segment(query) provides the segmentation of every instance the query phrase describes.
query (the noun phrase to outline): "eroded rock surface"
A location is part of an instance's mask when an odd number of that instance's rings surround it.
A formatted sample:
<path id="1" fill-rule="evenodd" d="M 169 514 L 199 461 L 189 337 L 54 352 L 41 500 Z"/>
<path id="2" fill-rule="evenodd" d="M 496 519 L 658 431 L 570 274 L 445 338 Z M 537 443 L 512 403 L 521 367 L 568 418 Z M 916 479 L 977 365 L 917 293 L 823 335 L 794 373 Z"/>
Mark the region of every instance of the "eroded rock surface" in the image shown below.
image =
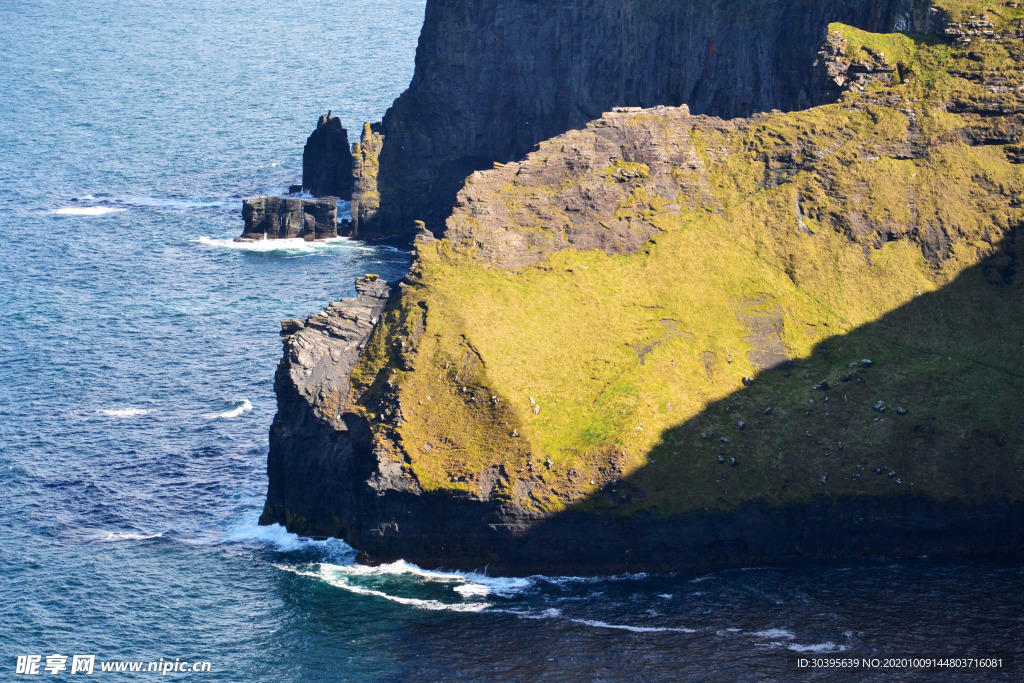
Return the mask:
<path id="1" fill-rule="evenodd" d="M 243 200 L 242 216 L 245 223 L 242 235 L 235 241 L 257 241 L 265 239 L 289 239 L 302 238 L 308 241 L 337 237 L 337 197 L 328 197 L 312 200 L 294 197 L 259 196 Z"/>
<path id="2" fill-rule="evenodd" d="M 790 110 L 819 104 L 832 94 L 820 88 L 812 66 L 829 23 L 837 21 L 876 31 L 928 32 L 936 22 L 927 2 L 916 0 L 815 0 L 797 3 L 786 0 L 691 0 L 667 2 L 605 2 L 566 0 L 538 3 L 503 0 L 429 0 L 417 55 L 414 79 L 383 118 L 378 186 L 380 211 L 362 227 L 368 233 L 410 234 L 413 220 L 422 220 L 438 235 L 463 180 L 474 171 L 522 158 L 536 143 L 580 126 L 617 106 L 689 105 L 693 112 L 730 118 L 773 109 Z"/>
<path id="3" fill-rule="evenodd" d="M 348 135 L 340 120 L 328 114 L 320 118 L 316 128 L 308 138 L 303 151 L 303 168 L 302 189 L 317 197 L 339 197 L 348 201 L 352 197 L 353 177 Z"/>

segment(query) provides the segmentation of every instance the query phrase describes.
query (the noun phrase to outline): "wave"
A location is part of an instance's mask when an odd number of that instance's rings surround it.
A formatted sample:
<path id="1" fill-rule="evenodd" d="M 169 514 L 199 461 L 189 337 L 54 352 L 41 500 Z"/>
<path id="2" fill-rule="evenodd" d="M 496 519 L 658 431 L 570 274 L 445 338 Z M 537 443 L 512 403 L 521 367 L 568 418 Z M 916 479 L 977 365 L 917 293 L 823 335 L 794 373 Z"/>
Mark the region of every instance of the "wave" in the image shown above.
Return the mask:
<path id="1" fill-rule="evenodd" d="M 772 639 L 786 639 L 791 640 L 795 638 L 795 634 L 787 629 L 777 628 L 770 628 L 763 631 L 755 632 L 750 634 L 757 637 Z"/>
<path id="2" fill-rule="evenodd" d="M 357 551 L 339 538 L 315 539 L 300 536 L 290 532 L 279 524 L 265 526 L 256 524 L 249 524 L 232 531 L 225 536 L 199 541 L 201 543 L 212 543 L 216 544 L 229 543 L 255 543 L 266 546 L 271 546 L 274 550 L 287 553 L 308 550 L 316 550 L 333 559 L 353 561 Z"/>
<path id="3" fill-rule="evenodd" d="M 396 603 L 432 611 L 475 612 L 480 612 L 490 607 L 490 603 L 478 602 L 448 603 L 432 599 L 413 598 L 394 595 L 375 589 L 353 583 L 344 571 L 350 567 L 326 564 L 320 565 L 317 571 L 302 570 L 298 568 L 274 564 L 273 567 L 298 575 L 317 579 L 336 587 L 358 595 L 374 596 Z"/>
<path id="4" fill-rule="evenodd" d="M 147 409 L 143 409 L 132 407 L 125 407 L 127 408 L 113 409 L 103 409 L 96 412 L 110 417 L 127 418 L 145 415 L 153 411 Z"/>
<path id="5" fill-rule="evenodd" d="M 76 216 L 101 216 L 114 213 L 124 212 L 127 209 L 102 206 L 91 206 L 87 207 L 63 207 L 52 211 L 55 215 Z"/>
<path id="6" fill-rule="evenodd" d="M 829 642 L 808 645 L 794 644 L 785 645 L 789 650 L 802 653 L 822 653 L 841 652 L 847 650 L 847 647 L 828 641 Z"/>
<path id="7" fill-rule="evenodd" d="M 509 597 L 529 588 L 534 585 L 534 580 L 529 578 L 493 577 L 474 572 L 446 572 L 426 570 L 402 560 L 374 566 L 355 564 L 341 568 L 350 576 L 377 577 L 410 575 L 429 582 L 458 583 L 452 590 L 466 597 L 475 596 L 497 595 L 503 597 Z"/>
<path id="8" fill-rule="evenodd" d="M 639 633 L 673 632 L 684 633 L 698 633 L 695 629 L 680 627 L 672 627 L 636 626 L 620 624 L 613 624 L 598 620 L 571 618 L 572 622 L 597 628 L 601 628 L 634 632 Z"/>
<path id="9" fill-rule="evenodd" d="M 110 532 L 96 540 L 108 542 L 144 540 L 148 540 L 162 537 L 162 533 L 145 534 L 141 533 L 121 532 Z"/>
<path id="10" fill-rule="evenodd" d="M 232 419 L 252 410 L 252 404 L 246 399 L 234 402 L 232 408 L 226 411 L 219 413 L 211 413 L 204 415 L 208 420 L 219 419 Z"/>
<path id="11" fill-rule="evenodd" d="M 206 247 L 223 248 L 239 251 L 267 253 L 272 252 L 280 252 L 294 254 L 307 254 L 337 250 L 344 247 L 364 248 L 364 245 L 355 243 L 346 237 L 342 237 L 310 242 L 301 238 L 270 240 L 261 240 L 254 242 L 236 242 L 231 238 L 214 238 L 202 236 L 195 241 Z"/>

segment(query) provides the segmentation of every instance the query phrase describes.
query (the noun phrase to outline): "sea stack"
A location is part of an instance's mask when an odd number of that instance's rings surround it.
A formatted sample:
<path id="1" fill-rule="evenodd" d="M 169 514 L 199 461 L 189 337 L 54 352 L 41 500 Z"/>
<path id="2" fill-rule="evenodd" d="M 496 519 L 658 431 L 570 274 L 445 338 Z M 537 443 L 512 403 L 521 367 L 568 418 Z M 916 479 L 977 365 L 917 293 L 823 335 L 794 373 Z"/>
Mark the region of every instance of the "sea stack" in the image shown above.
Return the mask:
<path id="1" fill-rule="evenodd" d="M 242 215 L 244 222 L 243 234 L 234 241 L 241 242 L 249 242 L 267 239 L 291 239 L 302 238 L 308 241 L 327 239 L 337 237 L 337 197 L 327 197 L 311 200 L 296 197 L 258 196 L 243 200 Z"/>
<path id="2" fill-rule="evenodd" d="M 303 151 L 303 167 L 302 190 L 318 197 L 339 197 L 346 200 L 351 200 L 353 184 L 352 161 L 348 135 L 340 120 L 328 114 L 320 117 L 315 129 L 308 138 Z"/>

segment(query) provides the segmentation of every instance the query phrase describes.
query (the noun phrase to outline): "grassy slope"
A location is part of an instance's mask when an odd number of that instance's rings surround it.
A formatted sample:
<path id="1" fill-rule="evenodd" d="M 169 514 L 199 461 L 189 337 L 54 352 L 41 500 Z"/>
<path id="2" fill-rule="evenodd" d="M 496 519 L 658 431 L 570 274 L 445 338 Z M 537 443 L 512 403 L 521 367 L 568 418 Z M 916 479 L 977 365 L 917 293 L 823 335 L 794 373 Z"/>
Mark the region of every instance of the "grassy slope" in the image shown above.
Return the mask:
<path id="1" fill-rule="evenodd" d="M 373 418 L 387 381 L 397 388 L 404 421 L 397 427 L 379 421 L 374 428 L 396 460 L 404 460 L 424 488 L 477 492 L 482 469 L 503 464 L 508 477 L 502 495 L 550 512 L 632 474 L 621 498 L 597 497 L 589 505 L 676 510 L 729 507 L 751 499 L 783 504 L 820 495 L 883 495 L 909 491 L 945 499 L 995 495 L 1023 498 L 1024 434 L 1021 424 L 1022 283 L 992 285 L 991 268 L 976 267 L 1023 217 L 1024 166 L 1010 164 L 1002 145 L 966 146 L 954 132 L 965 127 L 994 125 L 988 118 L 946 113 L 947 100 L 989 98 L 986 88 L 953 74 L 975 71 L 1012 73 L 1006 45 L 956 47 L 933 40 L 869 34 L 836 24 L 853 56 L 864 46 L 899 63 L 899 81 L 810 111 L 760 116 L 736 127 L 699 126 L 690 136 L 705 165 L 714 200 L 691 210 L 665 212 L 666 201 L 645 199 L 641 172 L 637 190 L 619 209 L 662 230 L 634 255 L 565 250 L 515 272 L 493 267 L 443 240 L 420 249 L 419 277 L 381 326 L 354 377 L 354 400 Z M 794 368 L 760 372 L 751 359 L 751 319 L 782 314 L 781 337 Z M 784 150 L 829 150 L 777 187 L 764 188 L 766 159 Z M 939 225 L 954 242 L 938 266 L 927 261 L 910 225 Z M 928 153 L 923 158 L 900 159 L 912 116 Z M 988 16 L 1001 25 L 1018 20 L 1023 12 L 994 5 Z M 513 488 L 520 477 L 538 482 L 530 498 Z M 864 356 L 876 362 L 871 369 L 848 369 Z M 811 389 L 823 378 L 835 387 L 827 393 Z M 857 216 L 877 230 L 859 235 Z M 738 459 L 735 468 L 719 464 L 719 456 Z M 872 409 L 879 399 L 891 407 L 883 414 Z M 645 114 L 643 125 L 659 126 L 658 117 Z M 977 3 L 961 2 L 964 10 L 980 14 Z"/>

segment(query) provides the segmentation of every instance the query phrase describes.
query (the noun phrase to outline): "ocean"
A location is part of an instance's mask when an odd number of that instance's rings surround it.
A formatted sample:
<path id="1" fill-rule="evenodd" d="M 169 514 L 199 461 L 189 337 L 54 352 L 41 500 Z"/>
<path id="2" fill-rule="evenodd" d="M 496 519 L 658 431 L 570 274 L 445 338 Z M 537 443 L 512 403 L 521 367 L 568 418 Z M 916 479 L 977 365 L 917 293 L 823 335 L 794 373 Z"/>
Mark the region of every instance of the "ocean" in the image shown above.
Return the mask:
<path id="1" fill-rule="evenodd" d="M 331 108 L 351 132 L 380 116 L 411 79 L 416 41 L 425 6 L 422 0 L 251 2 L 203 1 L 67 2 L 0 3 L 0 315 L 0 680 L 43 678 L 71 678 L 76 654 L 103 680 L 320 681 L 616 681 L 1021 679 L 1024 650 L 1024 567 L 1017 564 L 949 563 L 922 558 L 793 568 L 744 568 L 701 575 L 501 578 L 484 573 L 427 572 L 404 562 L 372 568 L 355 563 L 356 551 L 339 540 L 304 539 L 257 523 L 266 490 L 267 435 L 276 408 L 272 378 L 281 353 L 279 320 L 308 315 L 354 291 L 353 280 L 368 272 L 399 279 L 409 264 L 410 254 L 393 246 L 349 241 L 236 244 L 243 196 L 281 192 L 301 178 L 301 149 L 318 116 Z M 917 658 L 999 658 L 1000 668 L 953 671 Z"/>

